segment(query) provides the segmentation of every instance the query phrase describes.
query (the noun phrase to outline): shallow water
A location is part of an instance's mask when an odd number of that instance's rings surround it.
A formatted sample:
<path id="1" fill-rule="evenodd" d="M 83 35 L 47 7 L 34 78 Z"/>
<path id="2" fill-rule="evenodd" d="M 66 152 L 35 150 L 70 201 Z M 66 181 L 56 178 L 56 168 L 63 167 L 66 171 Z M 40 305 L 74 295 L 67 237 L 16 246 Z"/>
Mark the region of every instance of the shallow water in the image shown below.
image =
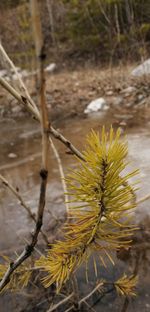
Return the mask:
<path id="1" fill-rule="evenodd" d="M 39 124 L 32 120 L 16 120 L 11 119 L 0 122 L 0 172 L 14 187 L 19 189 L 20 193 L 33 212 L 36 212 L 38 202 L 40 178 L 39 174 L 41 163 L 41 137 Z M 1 254 L 11 254 L 15 251 L 19 251 L 23 247 L 33 228 L 33 223 L 27 215 L 26 211 L 20 205 L 17 199 L 11 193 L 8 189 L 4 187 L 1 182 L 0 187 L 0 244 Z M 150 123 L 142 125 L 140 123 L 133 127 L 122 128 L 122 132 L 127 134 L 129 149 L 129 153 L 130 169 L 139 168 L 140 172 L 139 176 L 140 180 L 140 189 L 137 194 L 137 199 L 141 198 L 149 193 L 150 177 L 150 169 L 149 165 L 150 155 Z M 47 193 L 47 199 L 44 220 L 44 229 L 48 236 L 51 236 L 55 226 L 51 213 L 57 217 L 63 219 L 65 214 L 64 197 L 57 164 L 54 155 L 50 149 L 49 156 L 49 177 Z M 81 119 L 67 120 L 59 124 L 59 130 L 81 151 L 85 143 L 85 137 L 91 129 L 101 130 L 101 125 L 105 123 L 107 128 L 112 124 L 116 125 L 112 116 L 93 115 L 93 117 Z M 148 311 L 150 307 L 150 298 L 147 290 L 150 285 L 150 281 L 147 274 L 142 274 L 142 284 L 140 287 L 140 295 L 131 304 L 128 311 L 133 311 L 135 308 L 137 311 Z M 143 222 L 144 229 L 148 231 L 150 222 L 145 222 L 150 216 L 149 201 L 146 201 L 139 205 L 136 211 L 135 218 L 137 223 Z M 66 147 L 55 140 L 63 165 L 64 171 L 67 172 L 69 167 L 74 165 L 74 158 L 66 152 Z M 114 307 L 113 303 L 116 298 L 112 296 L 109 300 L 109 306 L 107 299 L 102 302 L 103 311 L 120 311 L 121 303 L 117 300 Z M 0 303 L 3 311 L 25 311 L 18 307 L 13 307 L 11 302 L 11 310 L 3 295 Z M 127 265 L 123 261 L 117 260 L 119 271 Z M 145 241 L 142 235 L 138 238 L 138 246 L 144 246 Z M 115 269 L 111 268 L 111 274 L 116 275 Z M 79 277 L 80 283 L 82 286 L 82 273 Z M 100 311 L 97 306 L 95 311 Z M 84 281 L 83 288 L 86 288 Z M 29 311 L 37 311 L 32 309 Z"/>

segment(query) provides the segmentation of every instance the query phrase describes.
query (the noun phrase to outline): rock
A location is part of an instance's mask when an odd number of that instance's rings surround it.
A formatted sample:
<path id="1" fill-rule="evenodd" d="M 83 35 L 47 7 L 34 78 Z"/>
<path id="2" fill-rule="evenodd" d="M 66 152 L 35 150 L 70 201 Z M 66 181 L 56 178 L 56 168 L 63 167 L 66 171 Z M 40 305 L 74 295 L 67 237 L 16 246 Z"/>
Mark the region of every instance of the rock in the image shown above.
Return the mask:
<path id="1" fill-rule="evenodd" d="M 22 77 L 24 77 L 24 78 L 29 76 L 29 72 L 26 70 L 22 70 L 21 73 Z"/>
<path id="2" fill-rule="evenodd" d="M 9 153 L 8 156 L 10 158 L 16 158 L 18 156 L 14 153 Z"/>
<path id="3" fill-rule="evenodd" d="M 13 81 L 14 80 L 18 80 L 18 78 L 22 78 L 22 75 L 20 71 L 18 74 L 15 74 L 15 72 L 12 76 Z"/>
<path id="4" fill-rule="evenodd" d="M 150 58 L 148 59 L 143 63 L 134 69 L 131 73 L 131 75 L 136 77 L 140 77 L 144 75 L 150 75 Z"/>
<path id="5" fill-rule="evenodd" d="M 52 63 L 48 65 L 45 69 L 45 71 L 50 73 L 55 71 L 57 67 L 58 66 L 54 63 Z"/>
<path id="6" fill-rule="evenodd" d="M 125 107 L 129 108 L 135 105 L 134 104 L 133 102 L 127 102 L 126 104 L 125 102 Z"/>
<path id="7" fill-rule="evenodd" d="M 14 106 L 11 110 L 13 114 L 17 114 L 21 112 L 22 109 L 21 106 L 17 105 L 18 106 Z"/>
<path id="8" fill-rule="evenodd" d="M 126 95 L 130 95 L 137 90 L 135 89 L 137 88 L 130 86 L 125 89 L 123 89 L 121 93 Z"/>
<path id="9" fill-rule="evenodd" d="M 107 97 L 108 96 L 112 96 L 113 95 L 113 91 L 111 90 L 110 90 L 106 92 Z"/>
<path id="10" fill-rule="evenodd" d="M 133 115 L 129 114 L 115 114 L 114 117 L 118 119 L 122 119 L 122 121 L 132 119 L 133 117 Z"/>
<path id="11" fill-rule="evenodd" d="M 16 71 L 19 72 L 21 71 L 21 68 L 16 66 L 15 67 L 15 71 L 12 67 L 10 70 L 11 73 L 15 73 Z"/>
<path id="12" fill-rule="evenodd" d="M 139 94 L 138 97 L 139 102 L 140 101 L 144 99 L 144 95 L 143 94 Z"/>
<path id="13" fill-rule="evenodd" d="M 0 77 L 2 78 L 6 76 L 7 76 L 7 70 L 3 69 L 1 70 L 0 71 Z"/>
<path id="14" fill-rule="evenodd" d="M 17 71 L 18 75 L 16 74 L 15 70 L 11 69 L 8 71 L 4 69 L 0 70 L 0 77 L 3 77 L 8 81 L 12 80 L 10 79 L 17 80 L 18 80 L 18 76 L 21 78 L 27 77 L 31 75 L 32 74 L 27 71 L 28 70 L 22 69 L 24 70 L 20 69 L 22 68 L 16 67 L 16 71 Z"/>
<path id="15" fill-rule="evenodd" d="M 107 104 L 105 99 L 103 98 L 99 98 L 95 100 L 94 100 L 89 104 L 88 105 L 84 111 L 85 114 L 90 114 L 88 113 L 96 112 L 102 110 L 106 110 L 110 107 Z"/>
<path id="16" fill-rule="evenodd" d="M 8 82 L 11 81 L 10 77 L 9 76 L 5 76 L 5 78 Z"/>
<path id="17" fill-rule="evenodd" d="M 127 123 L 124 121 L 122 121 L 118 124 L 121 126 L 127 126 Z"/>
<path id="18" fill-rule="evenodd" d="M 119 97 L 114 98 L 112 103 L 114 104 L 112 105 L 118 106 L 122 104 L 123 104 L 124 99 L 123 98 L 122 96 L 117 96 Z"/>

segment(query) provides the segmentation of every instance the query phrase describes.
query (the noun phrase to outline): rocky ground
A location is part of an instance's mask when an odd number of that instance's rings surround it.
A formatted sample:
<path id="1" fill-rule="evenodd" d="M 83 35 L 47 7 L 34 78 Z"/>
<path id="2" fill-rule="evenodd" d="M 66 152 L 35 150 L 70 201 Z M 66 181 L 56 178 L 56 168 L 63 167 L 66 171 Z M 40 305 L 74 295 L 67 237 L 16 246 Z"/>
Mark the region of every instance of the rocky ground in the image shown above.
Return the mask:
<path id="1" fill-rule="evenodd" d="M 50 116 L 53 121 L 58 121 L 63 119 L 77 116 L 79 117 L 84 115 L 86 117 L 84 111 L 91 101 L 101 98 L 103 98 L 106 105 L 102 106 L 99 110 L 99 113 L 103 113 L 106 108 L 110 114 L 113 114 L 117 124 L 124 125 L 136 122 L 135 116 L 143 120 L 149 116 L 150 92 L 150 82 L 148 76 L 134 77 L 130 74 L 134 66 L 123 66 L 109 69 L 91 68 L 79 68 L 75 71 L 71 71 L 67 70 L 63 71 L 56 70 L 53 74 L 46 73 L 47 83 L 47 88 L 46 95 Z M 0 114 L 1 118 L 15 117 L 19 117 L 27 114 L 24 107 L 18 104 L 5 90 L 1 89 L 0 94 Z M 32 98 L 37 102 L 35 83 L 35 76 L 30 76 L 25 78 L 25 82 L 30 91 Z M 11 82 L 15 88 L 17 88 L 18 82 L 16 80 Z"/>

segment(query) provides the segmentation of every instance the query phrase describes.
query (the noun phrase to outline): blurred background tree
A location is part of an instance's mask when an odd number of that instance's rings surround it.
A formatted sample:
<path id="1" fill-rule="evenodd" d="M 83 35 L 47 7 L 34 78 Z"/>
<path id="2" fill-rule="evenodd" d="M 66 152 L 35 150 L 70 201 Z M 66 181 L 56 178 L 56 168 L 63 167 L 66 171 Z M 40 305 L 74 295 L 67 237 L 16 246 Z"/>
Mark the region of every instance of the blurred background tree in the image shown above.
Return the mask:
<path id="1" fill-rule="evenodd" d="M 46 0 L 41 2 L 41 7 L 43 27 L 48 54 L 55 61 L 72 60 L 77 58 L 87 62 L 87 59 L 93 60 L 97 62 L 106 62 L 110 61 L 115 63 L 119 60 L 126 59 L 129 61 L 136 60 L 140 60 L 147 57 L 150 49 L 150 2 L 143 0 L 66 0 Z M 0 32 L 1 39 L 8 52 L 11 53 L 14 59 L 15 53 L 19 53 L 22 49 L 31 51 L 33 47 L 32 40 L 32 34 L 29 14 L 27 13 L 29 4 L 29 0 L 2 0 L 0 4 L 2 25 Z M 26 37 L 24 41 L 21 34 L 21 45 L 20 42 L 20 36 L 18 33 L 24 34 L 24 25 L 26 23 L 25 35 Z M 11 41 L 7 40 L 10 36 Z M 23 24 L 20 20 L 25 21 L 26 20 Z"/>

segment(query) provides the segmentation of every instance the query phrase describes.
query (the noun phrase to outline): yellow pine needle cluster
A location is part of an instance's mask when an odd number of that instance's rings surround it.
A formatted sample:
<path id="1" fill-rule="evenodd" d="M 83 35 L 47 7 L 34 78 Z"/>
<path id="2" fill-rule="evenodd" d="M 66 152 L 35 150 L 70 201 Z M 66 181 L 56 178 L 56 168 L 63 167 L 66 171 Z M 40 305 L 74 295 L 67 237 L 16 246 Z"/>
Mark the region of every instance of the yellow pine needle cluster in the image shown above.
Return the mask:
<path id="1" fill-rule="evenodd" d="M 21 264 L 16 271 L 14 271 L 11 278 L 9 283 L 8 283 L 2 291 L 8 289 L 12 291 L 17 291 L 22 289 L 27 286 L 31 277 L 32 272 L 33 268 L 31 268 L 31 266 L 28 261 L 26 264 Z M 6 272 L 10 262 L 11 262 L 9 258 L 7 256 L 3 256 L 3 258 L 5 261 L 5 263 L 4 264 L 0 264 L 0 280 L 1 280 Z"/>
<path id="2" fill-rule="evenodd" d="M 129 213 L 135 206 L 133 200 L 134 188 L 128 184 L 128 180 L 132 177 L 137 174 L 137 170 L 130 173 L 125 173 L 124 170 L 127 166 L 126 157 L 128 152 L 127 143 L 120 140 L 120 131 L 114 132 L 112 127 L 108 135 L 103 127 L 102 133 L 100 139 L 98 134 L 92 131 L 87 140 L 87 147 L 83 154 L 86 162 L 79 160 L 79 166 L 77 170 L 73 170 L 68 176 L 66 180 L 68 188 L 68 194 L 71 198 L 70 203 L 69 216 L 69 220 L 64 228 L 64 239 L 53 244 L 46 257 L 41 257 L 36 264 L 38 266 L 48 273 L 43 280 L 46 288 L 55 282 L 58 291 L 80 264 L 88 259 L 91 254 L 95 251 L 104 251 L 111 260 L 109 252 L 130 244 L 133 227 L 130 223 Z"/>
<path id="3" fill-rule="evenodd" d="M 138 277 L 137 276 L 133 276 L 133 275 L 129 277 L 125 276 L 127 275 L 125 273 L 121 278 L 114 283 L 116 289 L 118 293 L 119 294 L 125 296 L 136 296 L 135 289 L 138 281 Z"/>

